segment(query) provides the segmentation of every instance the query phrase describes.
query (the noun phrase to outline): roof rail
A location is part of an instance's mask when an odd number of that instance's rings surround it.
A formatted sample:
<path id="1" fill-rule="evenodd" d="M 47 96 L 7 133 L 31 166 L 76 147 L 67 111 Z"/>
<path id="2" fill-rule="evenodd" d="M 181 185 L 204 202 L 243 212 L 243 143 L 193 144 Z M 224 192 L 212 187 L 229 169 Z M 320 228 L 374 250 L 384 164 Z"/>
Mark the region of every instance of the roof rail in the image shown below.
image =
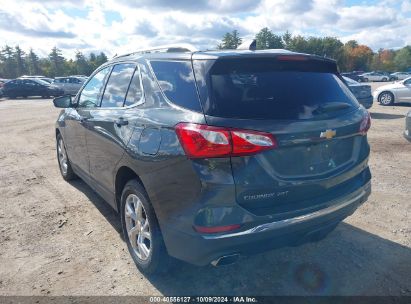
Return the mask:
<path id="1" fill-rule="evenodd" d="M 114 58 L 124 57 L 136 54 L 156 53 L 163 52 L 167 53 L 180 52 L 194 52 L 199 50 L 191 44 L 169 44 L 171 45 L 167 45 L 159 46 L 154 48 L 142 49 L 138 50 L 128 53 L 120 55 L 115 55 Z"/>

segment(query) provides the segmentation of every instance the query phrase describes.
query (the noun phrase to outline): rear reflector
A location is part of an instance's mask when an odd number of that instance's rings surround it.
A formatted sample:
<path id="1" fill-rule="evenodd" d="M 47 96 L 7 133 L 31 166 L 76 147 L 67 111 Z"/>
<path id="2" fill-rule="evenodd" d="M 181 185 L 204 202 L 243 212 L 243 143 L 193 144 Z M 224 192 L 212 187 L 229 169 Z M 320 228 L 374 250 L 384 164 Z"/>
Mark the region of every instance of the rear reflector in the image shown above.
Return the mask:
<path id="1" fill-rule="evenodd" d="M 366 135 L 371 125 L 371 118 L 369 113 L 367 110 L 366 114 L 363 119 L 360 125 L 360 129 L 359 131 L 361 135 Z"/>
<path id="2" fill-rule="evenodd" d="M 242 226 L 238 224 L 233 224 L 235 225 L 219 226 L 212 227 L 200 226 L 194 226 L 194 228 L 197 232 L 209 234 L 216 233 L 226 232 L 238 229 Z"/>
<path id="3" fill-rule="evenodd" d="M 199 124 L 187 123 L 180 123 L 175 126 L 175 130 L 182 146 L 186 154 L 189 158 L 209 158 L 252 155 L 267 150 L 277 148 L 277 143 L 275 137 L 269 133 L 247 130 L 223 128 Z"/>

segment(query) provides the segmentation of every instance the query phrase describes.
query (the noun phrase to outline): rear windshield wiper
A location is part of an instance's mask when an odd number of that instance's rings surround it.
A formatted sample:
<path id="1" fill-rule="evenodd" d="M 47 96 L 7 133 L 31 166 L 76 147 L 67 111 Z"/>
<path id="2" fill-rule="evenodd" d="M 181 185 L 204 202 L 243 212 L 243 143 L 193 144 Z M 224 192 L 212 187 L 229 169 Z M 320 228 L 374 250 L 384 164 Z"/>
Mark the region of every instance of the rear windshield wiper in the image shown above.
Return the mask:
<path id="1" fill-rule="evenodd" d="M 328 102 L 330 103 L 326 103 L 319 105 L 315 112 L 322 113 L 331 112 L 346 109 L 352 107 L 348 104 L 343 102 Z"/>

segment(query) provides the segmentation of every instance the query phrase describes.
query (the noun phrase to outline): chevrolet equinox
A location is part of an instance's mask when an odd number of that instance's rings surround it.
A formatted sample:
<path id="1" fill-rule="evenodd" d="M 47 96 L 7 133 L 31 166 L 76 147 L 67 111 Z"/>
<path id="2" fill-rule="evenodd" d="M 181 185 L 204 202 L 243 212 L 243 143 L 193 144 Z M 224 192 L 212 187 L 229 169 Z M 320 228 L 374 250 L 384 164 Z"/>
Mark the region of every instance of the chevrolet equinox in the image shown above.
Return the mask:
<path id="1" fill-rule="evenodd" d="M 371 123 L 369 114 L 355 99 L 339 73 L 335 60 L 281 50 L 265 50 L 193 51 L 180 47 L 155 50 L 146 50 L 116 57 L 98 68 L 89 78 L 75 97 L 65 96 L 54 99 L 54 106 L 63 108 L 56 123 L 57 158 L 62 176 L 67 181 L 79 176 L 120 214 L 124 237 L 131 255 L 138 268 L 147 274 L 166 269 L 170 256 L 196 265 L 222 265 L 235 262 L 239 257 L 282 246 L 292 246 L 322 239 L 367 199 L 371 191 L 368 158 L 370 150 L 367 140 L 367 132 Z"/>

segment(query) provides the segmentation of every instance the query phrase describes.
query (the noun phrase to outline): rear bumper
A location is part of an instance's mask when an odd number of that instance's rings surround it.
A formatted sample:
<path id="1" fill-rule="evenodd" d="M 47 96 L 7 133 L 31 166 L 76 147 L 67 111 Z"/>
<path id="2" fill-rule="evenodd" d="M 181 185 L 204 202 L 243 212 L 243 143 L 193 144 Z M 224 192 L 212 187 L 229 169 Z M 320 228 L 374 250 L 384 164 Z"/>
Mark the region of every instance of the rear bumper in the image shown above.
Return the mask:
<path id="1" fill-rule="evenodd" d="M 359 98 L 357 99 L 359 103 L 365 107 L 367 109 L 371 108 L 373 104 L 373 98 L 374 100 L 373 96 L 368 96 L 370 97 L 363 98 Z"/>
<path id="2" fill-rule="evenodd" d="M 263 223 L 248 229 L 222 234 L 207 235 L 195 233 L 190 233 L 178 231 L 170 227 L 163 227 L 163 235 L 168 245 L 167 249 L 170 255 L 193 264 L 200 265 L 207 265 L 212 261 L 222 256 L 233 254 L 247 255 L 285 246 L 294 246 L 320 238 L 334 229 L 336 225 L 354 212 L 362 203 L 366 201 L 371 191 L 371 181 L 367 183 L 355 191 L 349 194 L 334 200 L 325 208 L 310 213 L 295 217 L 277 221 Z"/>

